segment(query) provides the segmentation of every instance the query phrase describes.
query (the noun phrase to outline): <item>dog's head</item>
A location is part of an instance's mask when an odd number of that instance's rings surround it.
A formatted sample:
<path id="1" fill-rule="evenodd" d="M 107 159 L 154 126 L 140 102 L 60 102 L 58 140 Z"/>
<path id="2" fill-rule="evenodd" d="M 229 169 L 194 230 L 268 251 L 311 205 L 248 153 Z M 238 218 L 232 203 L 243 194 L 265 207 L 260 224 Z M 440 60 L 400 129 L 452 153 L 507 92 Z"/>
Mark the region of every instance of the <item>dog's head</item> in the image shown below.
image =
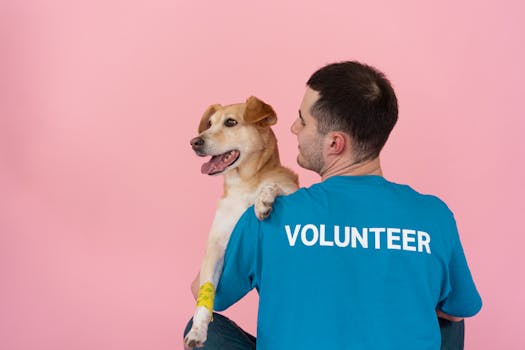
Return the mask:
<path id="1" fill-rule="evenodd" d="M 201 166 L 201 172 L 210 175 L 216 175 L 224 173 L 240 166 L 252 154 L 265 149 L 270 126 L 277 122 L 277 117 L 272 107 L 257 98 L 252 96 L 247 99 L 245 103 L 222 106 L 218 104 L 211 105 L 203 114 L 198 128 L 199 136 L 191 140 L 191 146 L 198 156 L 211 156 L 210 160 Z"/>

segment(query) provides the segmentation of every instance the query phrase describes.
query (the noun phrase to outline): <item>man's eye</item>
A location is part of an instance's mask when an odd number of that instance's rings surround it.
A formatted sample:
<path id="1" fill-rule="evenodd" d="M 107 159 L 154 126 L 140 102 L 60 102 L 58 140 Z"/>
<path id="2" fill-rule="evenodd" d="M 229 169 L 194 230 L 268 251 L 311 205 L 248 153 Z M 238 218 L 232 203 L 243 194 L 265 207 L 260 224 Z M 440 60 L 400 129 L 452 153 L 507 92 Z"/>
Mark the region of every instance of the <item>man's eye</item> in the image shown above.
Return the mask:
<path id="1" fill-rule="evenodd" d="M 238 122 L 235 120 L 230 118 L 228 119 L 224 122 L 224 125 L 227 127 L 232 127 L 236 125 L 237 125 Z"/>

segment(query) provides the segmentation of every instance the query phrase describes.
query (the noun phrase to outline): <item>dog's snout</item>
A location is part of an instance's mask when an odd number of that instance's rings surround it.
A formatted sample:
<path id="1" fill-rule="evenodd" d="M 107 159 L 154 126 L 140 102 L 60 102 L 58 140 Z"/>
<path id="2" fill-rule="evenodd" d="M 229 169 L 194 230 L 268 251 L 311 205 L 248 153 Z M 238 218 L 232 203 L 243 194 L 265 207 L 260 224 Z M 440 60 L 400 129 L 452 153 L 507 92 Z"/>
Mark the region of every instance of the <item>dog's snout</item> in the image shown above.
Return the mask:
<path id="1" fill-rule="evenodd" d="M 203 146 L 204 144 L 204 139 L 200 137 L 194 137 L 190 142 L 190 143 L 193 148 Z"/>

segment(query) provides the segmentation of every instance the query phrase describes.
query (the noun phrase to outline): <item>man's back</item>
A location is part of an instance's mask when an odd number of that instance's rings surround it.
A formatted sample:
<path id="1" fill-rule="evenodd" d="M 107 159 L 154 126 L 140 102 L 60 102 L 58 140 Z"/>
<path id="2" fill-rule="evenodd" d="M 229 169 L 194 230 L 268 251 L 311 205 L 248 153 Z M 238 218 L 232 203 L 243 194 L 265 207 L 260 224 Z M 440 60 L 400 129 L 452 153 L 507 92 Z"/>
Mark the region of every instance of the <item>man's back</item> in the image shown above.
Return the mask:
<path id="1" fill-rule="evenodd" d="M 439 349 L 440 337 L 435 309 L 438 307 L 448 314 L 459 316 L 471 316 L 479 310 L 481 302 L 467 267 L 452 214 L 443 202 L 435 197 L 421 195 L 407 186 L 391 183 L 379 176 L 337 176 L 278 200 L 274 206 L 274 211 L 268 220 L 259 223 L 250 209 L 242 218 L 232 236 L 226 255 L 223 277 L 217 291 L 216 308 L 220 310 L 230 305 L 252 288 L 258 288 L 260 296 L 257 343 L 259 349 L 317 348 L 366 349 Z"/>

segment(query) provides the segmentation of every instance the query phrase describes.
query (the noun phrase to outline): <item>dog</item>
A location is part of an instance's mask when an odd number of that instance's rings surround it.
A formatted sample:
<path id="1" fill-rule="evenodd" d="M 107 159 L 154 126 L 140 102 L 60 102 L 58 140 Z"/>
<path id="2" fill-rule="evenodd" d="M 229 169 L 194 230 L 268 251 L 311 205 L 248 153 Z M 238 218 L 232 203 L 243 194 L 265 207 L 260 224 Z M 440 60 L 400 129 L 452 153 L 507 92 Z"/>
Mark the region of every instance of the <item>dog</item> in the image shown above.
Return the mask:
<path id="1" fill-rule="evenodd" d="M 190 143 L 196 154 L 202 157 L 211 156 L 210 160 L 202 165 L 201 171 L 204 175 L 224 175 L 224 193 L 218 204 L 209 234 L 205 255 L 200 272 L 200 289 L 191 329 L 184 339 L 185 346 L 191 348 L 203 346 L 207 338 L 208 325 L 212 318 L 214 293 L 222 271 L 225 250 L 230 236 L 236 223 L 246 209 L 253 205 L 256 217 L 263 221 L 270 213 L 276 196 L 293 193 L 298 187 L 298 177 L 294 172 L 282 166 L 280 162 L 276 138 L 271 128 L 277 121 L 276 114 L 271 106 L 251 95 L 245 102 L 226 106 L 215 104 L 207 108 L 202 117 L 198 128 L 199 136 L 192 139 Z"/>

